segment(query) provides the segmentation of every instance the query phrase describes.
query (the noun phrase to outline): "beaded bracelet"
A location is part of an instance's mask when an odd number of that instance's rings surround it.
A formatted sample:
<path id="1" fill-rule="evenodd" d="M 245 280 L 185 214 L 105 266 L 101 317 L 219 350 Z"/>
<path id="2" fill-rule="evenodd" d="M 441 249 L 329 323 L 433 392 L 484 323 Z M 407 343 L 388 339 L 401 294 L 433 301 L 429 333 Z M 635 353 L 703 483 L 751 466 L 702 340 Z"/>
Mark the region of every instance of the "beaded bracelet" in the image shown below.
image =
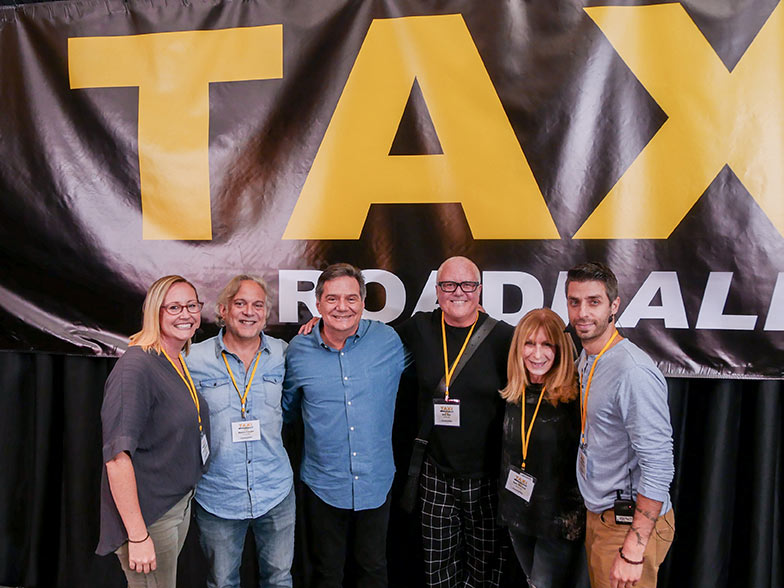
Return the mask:
<path id="1" fill-rule="evenodd" d="M 137 544 L 145 542 L 150 536 L 149 532 L 147 532 L 146 536 L 141 540 L 140 540 L 135 541 L 128 538 L 128 542 L 131 543 Z"/>
<path id="2" fill-rule="evenodd" d="M 622 560 L 632 565 L 642 565 L 644 561 L 644 557 L 639 561 L 634 561 L 627 558 L 624 554 L 622 550 L 622 546 L 620 546 L 618 551 Z"/>

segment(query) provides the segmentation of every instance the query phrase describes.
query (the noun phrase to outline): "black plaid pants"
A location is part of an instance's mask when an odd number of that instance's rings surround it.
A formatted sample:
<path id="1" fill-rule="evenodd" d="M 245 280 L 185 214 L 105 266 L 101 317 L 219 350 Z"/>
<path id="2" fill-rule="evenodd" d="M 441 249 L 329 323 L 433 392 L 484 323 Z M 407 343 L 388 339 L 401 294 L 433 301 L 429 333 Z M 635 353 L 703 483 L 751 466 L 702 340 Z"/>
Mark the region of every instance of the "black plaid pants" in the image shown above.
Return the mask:
<path id="1" fill-rule="evenodd" d="M 499 586 L 504 557 L 502 546 L 502 530 L 496 525 L 497 505 L 497 480 L 489 478 L 472 479 L 448 477 L 441 473 L 429 459 L 425 459 L 420 480 L 420 498 L 422 502 L 422 532 L 427 586 L 450 588 L 456 587 L 477 588 Z"/>

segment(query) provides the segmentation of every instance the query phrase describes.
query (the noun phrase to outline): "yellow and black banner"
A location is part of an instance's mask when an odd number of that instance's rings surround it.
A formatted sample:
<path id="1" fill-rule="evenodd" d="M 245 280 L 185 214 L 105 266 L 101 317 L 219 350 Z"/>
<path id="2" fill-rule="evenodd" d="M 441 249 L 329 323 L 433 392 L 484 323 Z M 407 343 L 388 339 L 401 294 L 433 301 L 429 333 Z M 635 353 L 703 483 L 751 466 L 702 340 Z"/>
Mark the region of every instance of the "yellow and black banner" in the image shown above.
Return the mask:
<path id="1" fill-rule="evenodd" d="M 784 6 L 770 0 L 665 2 L 545 0 L 280 2 L 272 0 L 67 0 L 0 7 L 0 348 L 114 355 L 139 326 L 141 302 L 148 284 L 161 275 L 178 272 L 193 281 L 210 309 L 223 283 L 239 272 L 254 272 L 268 280 L 274 308 L 269 331 L 285 335 L 315 310 L 313 286 L 320 269 L 339 260 L 367 269 L 369 317 L 393 323 L 435 306 L 434 271 L 445 256 L 467 254 L 483 269 L 483 306 L 491 315 L 514 324 L 530 309 L 547 305 L 565 317 L 564 271 L 583 260 L 604 260 L 619 274 L 622 303 L 617 322 L 622 332 L 650 353 L 669 376 L 783 377 L 784 324 Z"/>

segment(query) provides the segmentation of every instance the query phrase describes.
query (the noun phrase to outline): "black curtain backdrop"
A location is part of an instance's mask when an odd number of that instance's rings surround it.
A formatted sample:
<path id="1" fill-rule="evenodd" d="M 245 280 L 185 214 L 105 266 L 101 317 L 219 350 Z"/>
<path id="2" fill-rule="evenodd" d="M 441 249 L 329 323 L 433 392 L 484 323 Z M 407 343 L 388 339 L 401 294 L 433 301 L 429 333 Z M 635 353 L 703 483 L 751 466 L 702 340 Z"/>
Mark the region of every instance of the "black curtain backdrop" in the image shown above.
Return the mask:
<path id="1" fill-rule="evenodd" d="M 97 557 L 93 552 L 98 539 L 99 483 L 101 471 L 100 410 L 104 381 L 113 364 L 113 359 L 7 352 L 0 353 L 0 476 L 0 584 L 30 588 L 67 587 L 124 587 L 124 578 L 114 557 Z M 745 381 L 669 379 L 669 400 L 675 439 L 676 474 L 672 490 L 677 529 L 675 542 L 659 575 L 662 588 L 756 587 L 784 587 L 782 564 L 782 520 L 784 464 L 782 421 L 784 417 L 784 388 L 780 381 Z M 392 585 L 410 588 L 423 585 L 418 551 L 416 521 L 393 511 L 390 532 L 389 556 Z M 178 585 L 182 588 L 203 588 L 206 569 L 193 525 L 180 559 Z M 307 586 L 307 558 L 303 556 L 304 537 L 299 524 L 294 570 L 296 586 Z M 301 430 L 286 430 L 286 443 L 296 467 L 301 446 Z M 246 557 L 243 566 L 243 586 L 254 586 L 254 558 Z M 524 585 L 520 573 L 511 561 L 505 585 Z"/>

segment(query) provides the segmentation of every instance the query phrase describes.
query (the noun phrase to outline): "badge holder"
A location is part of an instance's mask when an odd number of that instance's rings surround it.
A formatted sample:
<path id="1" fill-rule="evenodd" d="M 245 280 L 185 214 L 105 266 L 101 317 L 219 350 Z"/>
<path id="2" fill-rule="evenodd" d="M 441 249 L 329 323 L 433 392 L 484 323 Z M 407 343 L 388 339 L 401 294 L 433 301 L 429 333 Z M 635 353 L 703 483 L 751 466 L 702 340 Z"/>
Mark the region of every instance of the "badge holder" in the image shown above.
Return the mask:
<path id="1" fill-rule="evenodd" d="M 511 465 L 509 469 L 507 480 L 504 488 L 521 498 L 526 502 L 530 502 L 536 481 L 536 478 L 516 466 Z"/>
<path id="2" fill-rule="evenodd" d="M 460 399 L 454 399 L 444 400 L 438 399 L 434 399 L 434 426 L 443 426 L 460 427 Z"/>

